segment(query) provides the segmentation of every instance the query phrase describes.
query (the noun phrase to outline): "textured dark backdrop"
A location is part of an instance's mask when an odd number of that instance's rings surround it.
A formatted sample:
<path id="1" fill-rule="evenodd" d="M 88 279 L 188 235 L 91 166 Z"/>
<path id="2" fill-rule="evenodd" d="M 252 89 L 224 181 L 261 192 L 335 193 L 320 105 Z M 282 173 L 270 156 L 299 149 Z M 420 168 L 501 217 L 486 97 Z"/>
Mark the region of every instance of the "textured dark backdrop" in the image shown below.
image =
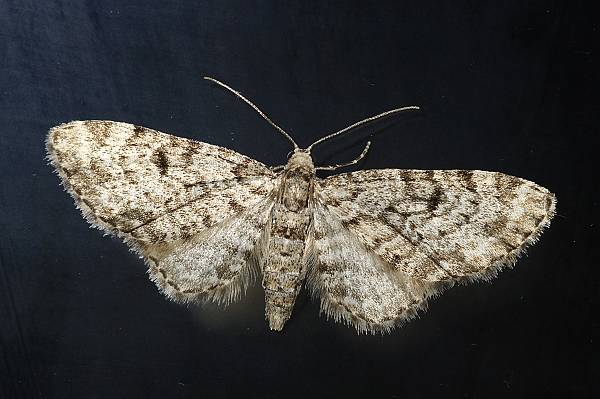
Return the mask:
<path id="1" fill-rule="evenodd" d="M 592 315 L 598 304 L 598 188 L 593 137 L 598 131 L 597 54 L 593 48 L 600 26 L 586 6 L 566 6 L 559 2 L 419 2 L 322 2 L 133 0 L 89 1 L 0 0 L 0 327 L 1 331 L 0 398 L 75 398 L 346 397 L 503 397 L 572 395 L 580 397 L 599 395 L 598 320 Z M 123 244 L 89 228 L 44 161 L 44 136 L 50 127 L 67 121 L 92 118 L 125 121 L 225 146 L 272 165 L 284 163 L 290 146 L 242 102 L 200 78 L 210 74 L 243 91 L 305 146 L 326 133 L 373 114 L 401 105 L 421 104 L 424 112 L 398 116 L 318 148 L 316 162 L 340 162 L 356 155 L 374 130 L 372 151 L 360 168 L 462 168 L 500 171 L 530 179 L 557 193 L 559 211 L 551 227 L 513 270 L 507 270 L 492 282 L 454 288 L 430 304 L 429 312 L 388 336 L 357 336 L 354 330 L 319 317 L 319 308 L 302 294 L 283 334 L 271 333 L 264 321 L 262 290 L 255 288 L 242 301 L 223 311 L 210 307 L 198 312 L 167 301 L 147 278 L 144 265 Z"/>

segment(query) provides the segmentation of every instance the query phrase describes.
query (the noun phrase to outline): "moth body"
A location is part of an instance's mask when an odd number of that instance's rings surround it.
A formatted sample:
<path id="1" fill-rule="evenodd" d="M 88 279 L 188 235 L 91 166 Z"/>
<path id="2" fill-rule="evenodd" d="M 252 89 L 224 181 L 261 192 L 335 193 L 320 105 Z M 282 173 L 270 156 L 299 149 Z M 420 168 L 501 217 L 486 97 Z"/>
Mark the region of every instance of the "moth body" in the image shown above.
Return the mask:
<path id="1" fill-rule="evenodd" d="M 238 92 L 209 77 L 244 100 L 294 145 L 294 152 L 281 172 L 232 150 L 198 141 L 181 138 L 132 124 L 99 120 L 76 121 L 51 128 L 46 143 L 49 159 L 86 220 L 99 229 L 123 239 L 148 265 L 150 277 L 167 297 L 182 304 L 208 300 L 226 304 L 241 298 L 260 269 L 265 293 L 265 316 L 272 330 L 281 330 L 290 316 L 303 281 L 327 317 L 354 326 L 359 333 L 387 332 L 407 321 L 426 308 L 428 299 L 457 283 L 491 279 L 504 267 L 511 267 L 527 247 L 536 242 L 555 214 L 556 198 L 549 190 L 528 180 L 500 173 L 476 170 L 432 170 L 398 169 L 359 170 L 316 179 L 315 170 L 334 170 L 356 164 L 367 153 L 369 142 L 356 160 L 336 165 L 315 167 L 309 152 L 315 145 L 378 118 L 415 107 L 398 108 L 367 118 L 318 140 L 301 150 L 291 137 Z"/>
<path id="2" fill-rule="evenodd" d="M 277 194 L 277 198 L 270 213 L 268 229 L 267 248 L 262 266 L 263 276 L 262 284 L 265 292 L 265 314 L 271 329 L 280 331 L 291 315 L 295 301 L 306 273 L 308 246 L 312 216 L 311 209 L 315 170 L 311 157 L 307 152 L 297 151 L 291 157 L 282 174 L 281 181 Z"/>

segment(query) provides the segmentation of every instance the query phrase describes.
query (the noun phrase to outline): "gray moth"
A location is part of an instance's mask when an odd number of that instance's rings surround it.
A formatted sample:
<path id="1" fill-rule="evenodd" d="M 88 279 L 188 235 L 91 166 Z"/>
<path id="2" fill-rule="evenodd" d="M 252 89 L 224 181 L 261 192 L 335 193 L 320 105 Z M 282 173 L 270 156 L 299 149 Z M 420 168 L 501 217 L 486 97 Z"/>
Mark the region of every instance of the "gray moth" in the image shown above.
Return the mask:
<path id="1" fill-rule="evenodd" d="M 496 172 L 473 170 L 408 170 L 396 169 L 362 170 L 319 179 L 316 170 L 332 170 L 354 164 L 364 156 L 369 145 L 355 161 L 333 166 L 315 167 L 310 153 L 314 145 L 382 116 L 418 107 L 398 108 L 361 121 L 321 139 L 301 150 L 293 139 L 240 93 L 213 78 L 206 78 L 235 93 L 292 142 L 294 149 L 285 166 L 271 167 L 226 148 L 170 135 L 132 124 L 99 120 L 74 121 L 50 129 L 46 143 L 48 158 L 88 223 L 120 238 L 146 261 L 150 278 L 169 299 L 183 303 L 210 300 L 225 304 L 237 299 L 260 277 L 265 294 L 265 315 L 271 329 L 280 331 L 291 315 L 297 295 L 303 285 L 320 301 L 321 311 L 335 320 L 354 326 L 358 332 L 387 332 L 413 317 L 426 306 L 428 298 L 457 283 L 493 278 L 504 266 L 512 266 L 526 247 L 536 241 L 555 213 L 556 197 L 546 189 L 528 180 Z"/>

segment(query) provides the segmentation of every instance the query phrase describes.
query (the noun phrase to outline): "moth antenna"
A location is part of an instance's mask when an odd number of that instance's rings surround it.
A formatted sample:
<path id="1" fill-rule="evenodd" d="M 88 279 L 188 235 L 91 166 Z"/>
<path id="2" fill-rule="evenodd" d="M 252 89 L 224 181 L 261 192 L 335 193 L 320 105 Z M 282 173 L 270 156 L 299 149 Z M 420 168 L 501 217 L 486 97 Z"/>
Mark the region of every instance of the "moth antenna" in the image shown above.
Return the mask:
<path id="1" fill-rule="evenodd" d="M 346 132 L 361 125 L 392 114 L 408 110 L 417 110 L 421 109 L 417 106 L 407 106 L 398 108 L 387 111 L 374 116 L 372 116 L 357 122 L 345 128 L 321 138 L 310 145 L 306 150 L 309 152 L 311 151 L 312 147 L 324 141 L 341 134 Z"/>
<path id="2" fill-rule="evenodd" d="M 331 171 L 340 168 L 353 165 L 357 163 L 366 156 L 367 153 L 370 147 L 371 143 L 369 140 L 362 152 L 358 157 L 351 161 L 346 163 L 333 165 L 331 166 L 320 167 L 316 167 L 315 170 L 326 170 Z"/>
<path id="3" fill-rule="evenodd" d="M 264 113 L 254 104 L 240 93 L 224 83 L 217 80 L 211 77 L 205 76 L 203 78 L 217 84 L 231 92 L 250 106 L 262 117 L 270 124 L 274 127 L 285 137 L 292 143 L 295 149 L 299 149 L 299 147 L 289 134 L 276 124 Z"/>

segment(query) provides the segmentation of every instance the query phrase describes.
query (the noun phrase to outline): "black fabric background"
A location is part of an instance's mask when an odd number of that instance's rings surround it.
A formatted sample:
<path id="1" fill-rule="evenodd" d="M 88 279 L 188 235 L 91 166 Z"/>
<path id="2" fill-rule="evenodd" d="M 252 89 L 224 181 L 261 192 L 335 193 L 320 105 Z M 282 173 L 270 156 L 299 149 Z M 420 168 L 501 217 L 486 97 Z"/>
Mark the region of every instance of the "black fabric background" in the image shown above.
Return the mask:
<path id="1" fill-rule="evenodd" d="M 72 1 L 0 0 L 0 327 L 1 331 L 0 398 L 78 398 L 371 397 L 393 398 L 456 397 L 590 397 L 599 394 L 598 317 L 598 198 L 597 163 L 598 106 L 597 19 L 587 5 L 567 6 L 561 2 L 416 2 L 328 2 L 124 0 Z M 44 159 L 44 138 L 49 127 L 72 120 L 103 119 L 129 122 L 231 148 L 270 165 L 284 164 L 290 145 L 241 101 L 202 79 L 203 74 L 222 79 L 251 98 L 305 146 L 321 136 L 363 118 L 397 106 L 419 104 L 424 111 L 397 116 L 318 147 L 314 154 L 317 164 L 344 162 L 357 155 L 370 135 L 374 145 L 360 168 L 478 169 L 500 171 L 533 180 L 558 194 L 558 212 L 551 227 L 520 262 L 491 282 L 456 287 L 430 303 L 430 311 L 388 336 L 357 336 L 354 330 L 319 317 L 319 306 L 302 293 L 284 333 L 270 333 L 264 319 L 262 289 L 254 287 L 243 300 L 224 311 L 211 306 L 198 310 L 168 302 L 148 279 L 143 263 L 121 243 L 88 227 Z"/>

